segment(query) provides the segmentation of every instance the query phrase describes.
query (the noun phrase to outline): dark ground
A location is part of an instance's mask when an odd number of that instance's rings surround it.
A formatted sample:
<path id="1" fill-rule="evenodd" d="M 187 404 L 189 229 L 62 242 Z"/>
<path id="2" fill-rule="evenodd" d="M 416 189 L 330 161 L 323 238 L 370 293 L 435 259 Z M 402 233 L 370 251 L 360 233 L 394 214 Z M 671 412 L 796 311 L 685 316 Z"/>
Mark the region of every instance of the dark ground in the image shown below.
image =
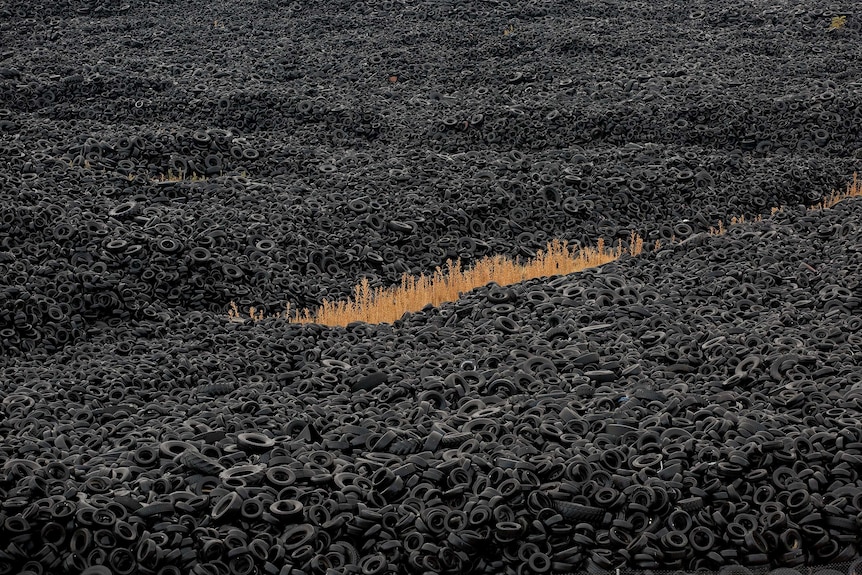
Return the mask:
<path id="1" fill-rule="evenodd" d="M 819 212 L 804 209 L 846 184 L 862 160 L 860 27 L 853 3 L 787 2 L 250 2 L 243 5 L 12 0 L 0 5 L 0 573 L 108 573 L 88 566 L 109 564 L 114 573 L 553 573 L 623 569 L 719 570 L 738 563 L 754 570 L 832 564 L 853 575 L 862 542 L 862 339 L 859 199 Z M 396 284 L 402 273 L 427 273 L 454 256 L 468 263 L 485 255 L 533 256 L 552 237 L 586 245 L 627 240 L 632 229 L 647 238 L 648 253 L 580 274 L 477 289 L 457 302 L 407 315 L 394 325 L 331 327 L 226 321 L 229 301 L 274 312 L 348 295 L 364 276 L 375 286 Z M 779 205 L 783 211 L 715 237 L 704 232 L 733 216 L 766 214 Z M 845 27 L 829 31 L 832 18 L 843 15 Z"/>

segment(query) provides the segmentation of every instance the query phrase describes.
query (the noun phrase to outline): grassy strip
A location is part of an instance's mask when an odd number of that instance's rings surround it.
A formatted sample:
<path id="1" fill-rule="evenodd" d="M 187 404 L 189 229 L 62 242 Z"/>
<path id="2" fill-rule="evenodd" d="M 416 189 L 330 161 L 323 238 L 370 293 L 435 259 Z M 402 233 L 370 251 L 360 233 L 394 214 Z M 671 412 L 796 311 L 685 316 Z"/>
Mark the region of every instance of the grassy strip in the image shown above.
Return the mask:
<path id="1" fill-rule="evenodd" d="M 596 248 L 571 249 L 567 243 L 556 239 L 548 243 L 546 249 L 538 252 L 536 258 L 523 263 L 501 256 L 481 258 L 471 269 L 462 269 L 460 260 L 448 260 L 445 268 L 437 267 L 433 275 L 410 276 L 404 273 L 400 286 L 371 289 L 366 278 L 354 288 L 354 296 L 346 301 L 332 302 L 325 300 L 315 312 L 307 308 L 295 313 L 288 304 L 285 311 L 270 317 L 285 318 L 294 323 L 314 323 L 333 326 L 345 326 L 354 321 L 373 323 L 393 322 L 403 316 L 404 312 L 420 310 L 428 304 L 437 306 L 444 302 L 456 300 L 463 293 L 492 282 L 507 285 L 539 277 L 568 274 L 614 261 L 626 253 L 635 256 L 642 252 L 643 240 L 632 231 L 629 248 L 624 250 L 621 242 L 614 248 L 607 248 L 602 238 Z M 231 321 L 243 321 L 236 302 L 231 302 L 230 317 Z M 257 322 L 266 318 L 262 311 L 253 307 L 249 309 L 249 317 Z"/>
<path id="2" fill-rule="evenodd" d="M 596 248 L 570 249 L 567 243 L 556 239 L 548 243 L 546 249 L 538 252 L 536 258 L 523 263 L 501 256 L 486 257 L 480 260 L 469 270 L 462 270 L 460 260 L 448 260 L 445 269 L 438 267 L 433 275 L 416 277 L 403 274 L 400 286 L 372 289 L 366 278 L 354 288 L 354 296 L 346 301 L 332 302 L 324 300 L 320 308 L 314 311 L 307 309 L 295 312 L 288 303 L 284 312 L 266 317 L 263 311 L 251 306 L 247 316 L 255 322 L 270 318 L 283 318 L 295 323 L 311 323 L 333 326 L 344 326 L 356 321 L 371 323 L 392 322 L 402 317 L 405 312 L 420 310 L 429 304 L 437 306 L 444 302 L 456 300 L 464 292 L 495 282 L 500 285 L 508 285 L 534 278 L 568 274 L 614 261 L 626 253 L 635 257 L 643 252 L 643 239 L 632 231 L 627 251 L 620 242 L 615 248 L 607 248 L 601 238 Z M 834 191 L 820 202 L 808 209 L 828 209 L 846 198 L 862 196 L 862 187 L 855 172 L 845 192 Z M 228 314 L 231 321 L 245 321 L 238 307 L 232 300 Z M 726 228 L 720 220 L 717 228 L 711 228 L 710 233 L 714 235 L 724 234 Z M 745 223 L 745 216 L 733 217 L 730 225 Z M 781 208 L 773 208 L 771 214 L 775 214 Z M 754 221 L 760 221 L 764 216 L 757 216 Z"/>
<path id="3" fill-rule="evenodd" d="M 820 202 L 814 206 L 810 206 L 810 209 L 829 209 L 841 201 L 850 197 L 857 197 L 862 196 L 862 184 L 860 184 L 856 171 L 854 172 L 852 182 L 848 184 L 845 192 L 840 192 L 834 191 Z"/>

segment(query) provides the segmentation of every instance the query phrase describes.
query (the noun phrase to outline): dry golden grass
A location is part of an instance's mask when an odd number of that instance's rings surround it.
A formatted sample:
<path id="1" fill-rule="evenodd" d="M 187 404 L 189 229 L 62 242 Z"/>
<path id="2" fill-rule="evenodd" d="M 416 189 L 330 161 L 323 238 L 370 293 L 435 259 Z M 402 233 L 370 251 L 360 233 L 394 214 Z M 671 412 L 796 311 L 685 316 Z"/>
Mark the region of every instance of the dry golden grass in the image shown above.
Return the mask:
<path id="1" fill-rule="evenodd" d="M 523 263 L 501 256 L 482 258 L 471 269 L 462 269 L 460 260 L 448 260 L 445 268 L 438 267 L 432 275 L 410 276 L 404 273 L 400 285 L 389 288 L 371 288 L 366 278 L 355 287 L 353 297 L 345 301 L 333 302 L 324 300 L 320 308 L 314 311 L 306 309 L 294 313 L 288 304 L 285 311 L 270 317 L 287 318 L 290 322 L 342 326 L 357 321 L 372 323 L 394 322 L 406 312 L 420 310 L 429 304 L 437 306 L 444 302 L 456 300 L 463 293 L 492 282 L 503 286 L 539 277 L 568 274 L 614 261 L 626 253 L 635 256 L 643 251 L 643 239 L 632 231 L 628 249 L 624 250 L 620 241 L 615 248 L 608 248 L 601 238 L 596 248 L 571 249 L 567 243 L 556 239 L 548 243 L 545 250 L 538 252 L 536 258 Z M 233 321 L 242 321 L 242 315 L 236 304 L 232 301 L 229 317 Z M 265 319 L 263 311 L 250 307 L 248 317 L 256 321 Z"/>
<path id="2" fill-rule="evenodd" d="M 845 192 L 840 192 L 834 191 L 820 202 L 808 209 L 827 209 L 832 207 L 836 204 L 845 199 L 852 197 L 857 197 L 862 196 L 862 184 L 859 182 L 857 173 L 854 172 L 852 181 L 847 186 Z"/>
<path id="3" fill-rule="evenodd" d="M 862 196 L 862 183 L 859 182 L 857 173 L 854 172 L 852 181 L 848 183 L 844 192 L 833 191 L 821 201 L 814 205 L 808 207 L 809 210 L 822 210 L 831 208 L 841 201 L 848 198 Z M 709 231 L 710 235 L 721 235 L 726 232 L 726 228 L 720 219 L 716 227 L 711 227 Z M 746 222 L 746 217 L 742 215 L 731 218 L 730 225 L 742 224 Z M 770 217 L 780 212 L 784 208 L 780 207 L 772 207 Z M 765 217 L 761 214 L 754 217 L 753 222 L 760 222 Z"/>
<path id="4" fill-rule="evenodd" d="M 839 16 L 835 16 L 831 18 L 830 25 L 827 31 L 839 30 L 844 28 L 846 24 L 847 20 L 847 15 L 841 15 Z"/>
<path id="5" fill-rule="evenodd" d="M 621 242 L 614 248 L 607 248 L 601 238 L 596 248 L 570 249 L 566 243 L 556 239 L 548 243 L 545 250 L 538 252 L 537 257 L 523 264 L 502 256 L 497 256 L 481 259 L 469 270 L 462 270 L 460 260 L 447 262 L 445 269 L 438 267 L 433 275 L 414 277 L 403 274 L 400 285 L 389 288 L 371 288 L 366 278 L 355 287 L 353 298 L 338 302 L 324 301 L 319 309 L 294 311 L 288 303 L 284 311 L 269 318 L 284 318 L 297 323 L 312 323 L 334 326 L 345 326 L 354 321 L 373 323 L 394 322 L 406 312 L 419 310 L 430 304 L 436 306 L 444 302 L 456 300 L 462 293 L 493 282 L 504 286 L 534 278 L 568 274 L 614 261 L 626 252 L 635 257 L 643 252 L 643 239 L 632 231 L 628 250 L 623 249 Z M 862 196 L 862 187 L 855 172 L 852 182 L 848 184 L 845 192 L 834 191 L 820 202 L 808 209 L 829 209 L 845 198 Z M 244 321 L 243 316 L 235 302 L 231 302 L 228 314 L 231 321 Z M 248 318 L 258 322 L 267 318 L 263 311 L 252 306 L 248 311 Z M 716 226 L 709 229 L 711 235 L 721 235 L 727 231 L 722 220 Z M 731 217 L 730 226 L 746 223 L 746 216 Z M 770 216 L 780 212 L 782 208 L 773 206 Z M 663 244 L 656 239 L 654 249 L 659 250 Z M 758 214 L 752 221 L 761 222 L 764 216 Z M 676 237 L 671 237 L 670 244 L 676 243 Z"/>
<path id="6" fill-rule="evenodd" d="M 205 181 L 206 177 L 196 173 L 186 174 L 184 171 L 174 172 L 170 169 L 167 174 L 160 174 L 150 180 L 153 182 L 175 182 L 190 181 L 192 182 Z"/>
<path id="7" fill-rule="evenodd" d="M 719 220 L 717 227 L 710 227 L 709 232 L 710 235 L 722 235 L 726 232 L 726 228 L 723 223 L 723 220 Z M 732 226 L 745 223 L 746 219 L 744 215 L 739 216 L 734 216 L 731 218 L 730 225 Z M 760 214 L 754 217 L 753 222 L 761 222 L 764 216 Z M 772 214 L 776 213 L 777 209 L 774 208 Z"/>

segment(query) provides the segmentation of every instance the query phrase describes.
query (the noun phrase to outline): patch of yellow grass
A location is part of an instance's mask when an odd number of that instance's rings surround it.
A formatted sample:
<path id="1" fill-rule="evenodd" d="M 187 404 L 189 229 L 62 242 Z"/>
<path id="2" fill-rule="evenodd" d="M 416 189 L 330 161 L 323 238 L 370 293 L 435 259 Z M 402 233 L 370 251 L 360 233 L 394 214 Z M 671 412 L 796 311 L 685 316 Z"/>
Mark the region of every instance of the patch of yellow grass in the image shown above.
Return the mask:
<path id="1" fill-rule="evenodd" d="M 710 227 L 709 232 L 710 235 L 722 235 L 726 232 L 726 228 L 723 223 L 723 220 L 719 220 L 717 227 Z M 739 216 L 734 216 L 731 218 L 730 225 L 732 226 L 745 223 L 747 218 L 743 215 Z M 756 215 L 752 221 L 756 223 L 763 221 L 763 214 Z M 776 213 L 777 209 L 774 208 L 772 214 Z"/>
<path id="2" fill-rule="evenodd" d="M 848 183 L 844 192 L 833 191 L 817 204 L 808 206 L 808 210 L 823 210 L 831 208 L 843 200 L 852 197 L 862 196 L 862 184 L 858 179 L 858 174 L 854 172 L 852 182 Z M 717 227 L 711 227 L 709 231 L 710 235 L 722 235 L 726 232 L 726 228 L 721 220 L 719 220 Z M 746 222 L 746 217 L 742 215 L 732 217 L 730 225 L 742 224 Z M 783 208 L 774 206 L 771 210 L 770 217 L 780 212 Z M 763 221 L 763 214 L 755 216 L 753 221 L 758 222 Z"/>
<path id="3" fill-rule="evenodd" d="M 493 282 L 504 286 L 534 278 L 568 274 L 614 261 L 626 252 L 635 257 L 643 252 L 643 238 L 632 231 L 628 250 L 623 249 L 620 241 L 615 248 L 607 248 L 601 238 L 596 248 L 570 249 L 567 243 L 556 239 L 548 243 L 544 251 L 539 251 L 536 258 L 523 264 L 502 256 L 483 258 L 470 270 L 462 270 L 460 260 L 448 260 L 444 269 L 439 266 L 431 276 L 413 277 L 403 274 L 400 286 L 371 289 L 367 278 L 354 288 L 354 298 L 334 303 L 325 299 L 317 311 L 306 309 L 295 312 L 288 303 L 284 312 L 269 317 L 286 319 L 298 323 L 312 323 L 334 326 L 345 326 L 354 321 L 373 323 L 394 322 L 406 312 L 420 310 L 429 304 L 437 306 L 444 302 L 456 300 L 462 293 Z M 846 198 L 862 196 L 862 186 L 856 172 L 844 192 L 834 191 L 820 202 L 808 209 L 829 209 Z M 231 321 L 244 321 L 242 313 L 232 300 L 228 314 Z M 266 319 L 264 311 L 251 306 L 248 311 L 248 318 L 257 321 Z M 712 235 L 723 235 L 727 230 L 722 220 L 708 231 Z M 731 217 L 730 226 L 746 223 L 746 216 Z M 772 207 L 770 217 L 779 213 L 783 208 Z M 661 241 L 656 239 L 654 249 L 659 250 L 662 246 Z M 752 221 L 761 222 L 764 216 L 758 214 Z M 671 237 L 670 244 L 676 243 L 676 237 Z"/>
<path id="4" fill-rule="evenodd" d="M 845 192 L 840 192 L 834 191 L 820 202 L 814 206 L 810 206 L 809 209 L 827 209 L 832 207 L 841 201 L 850 197 L 855 197 L 862 196 L 862 184 L 859 182 L 857 173 L 854 172 L 852 182 L 847 185 Z"/>
<path id="5" fill-rule="evenodd" d="M 153 182 L 173 182 L 190 181 L 194 182 L 201 181 L 205 181 L 206 177 L 196 173 L 186 174 L 184 171 L 174 172 L 170 169 L 167 174 L 160 174 L 151 180 Z"/>
<path id="6" fill-rule="evenodd" d="M 396 321 L 406 312 L 420 310 L 429 304 L 438 306 L 444 302 L 457 300 L 463 292 L 494 282 L 500 285 L 508 285 L 534 278 L 568 274 L 614 261 L 626 253 L 635 256 L 643 251 L 643 239 L 632 231 L 629 249 L 625 250 L 620 241 L 615 248 L 607 248 L 602 238 L 596 248 L 571 249 L 567 243 L 556 239 L 548 243 L 545 250 L 538 252 L 536 258 L 523 264 L 503 256 L 494 256 L 481 259 L 469 270 L 462 269 L 460 260 L 448 260 L 444 269 L 438 266 L 432 275 L 411 276 L 403 274 L 400 285 L 388 288 L 371 288 L 366 278 L 355 287 L 353 297 L 345 301 L 333 302 L 326 299 L 316 311 L 305 309 L 295 314 L 288 303 L 285 312 L 272 316 L 298 323 L 312 323 L 334 326 L 345 326 L 352 322 L 380 323 Z M 231 321 L 243 321 L 236 302 L 231 302 L 230 317 Z M 250 307 L 248 316 L 255 321 L 265 319 L 263 311 Z"/>
<path id="7" fill-rule="evenodd" d="M 831 18 L 830 25 L 828 29 L 830 31 L 835 30 L 839 30 L 845 27 L 847 19 L 847 15 L 841 15 L 839 16 L 835 16 Z"/>

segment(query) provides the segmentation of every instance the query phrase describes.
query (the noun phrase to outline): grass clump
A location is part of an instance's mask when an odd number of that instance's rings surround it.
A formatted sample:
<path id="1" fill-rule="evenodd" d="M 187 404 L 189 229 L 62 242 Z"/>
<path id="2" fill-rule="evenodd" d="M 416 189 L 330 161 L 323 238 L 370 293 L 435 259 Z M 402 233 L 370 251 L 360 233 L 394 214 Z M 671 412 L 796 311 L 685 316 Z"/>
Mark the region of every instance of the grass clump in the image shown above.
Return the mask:
<path id="1" fill-rule="evenodd" d="M 416 277 L 404 273 L 400 285 L 387 288 L 371 288 L 367 279 L 363 279 L 354 289 L 352 298 L 335 303 L 325 299 L 317 310 L 304 309 L 295 313 L 288 304 L 284 312 L 269 317 L 284 318 L 296 323 L 312 323 L 334 326 L 345 326 L 356 321 L 371 323 L 392 322 L 402 317 L 405 312 L 420 310 L 429 304 L 436 306 L 448 301 L 454 301 L 463 293 L 492 282 L 503 286 L 539 277 L 568 274 L 614 261 L 626 253 L 635 257 L 643 251 L 643 239 L 632 231 L 628 248 L 624 249 L 620 241 L 615 248 L 608 248 L 602 238 L 595 248 L 570 248 L 567 242 L 556 239 L 548 243 L 545 250 L 539 251 L 536 257 L 523 264 L 504 256 L 483 257 L 470 269 L 462 269 L 460 260 L 448 260 L 444 269 L 438 266 L 433 274 Z M 234 301 L 228 314 L 232 321 L 242 321 L 242 315 Z M 249 308 L 249 317 L 256 321 L 266 319 L 262 310 Z"/>
<path id="2" fill-rule="evenodd" d="M 835 16 L 831 18 L 830 25 L 827 31 L 839 30 L 844 28 L 846 24 L 847 20 L 847 15 L 838 15 L 840 16 Z"/>

